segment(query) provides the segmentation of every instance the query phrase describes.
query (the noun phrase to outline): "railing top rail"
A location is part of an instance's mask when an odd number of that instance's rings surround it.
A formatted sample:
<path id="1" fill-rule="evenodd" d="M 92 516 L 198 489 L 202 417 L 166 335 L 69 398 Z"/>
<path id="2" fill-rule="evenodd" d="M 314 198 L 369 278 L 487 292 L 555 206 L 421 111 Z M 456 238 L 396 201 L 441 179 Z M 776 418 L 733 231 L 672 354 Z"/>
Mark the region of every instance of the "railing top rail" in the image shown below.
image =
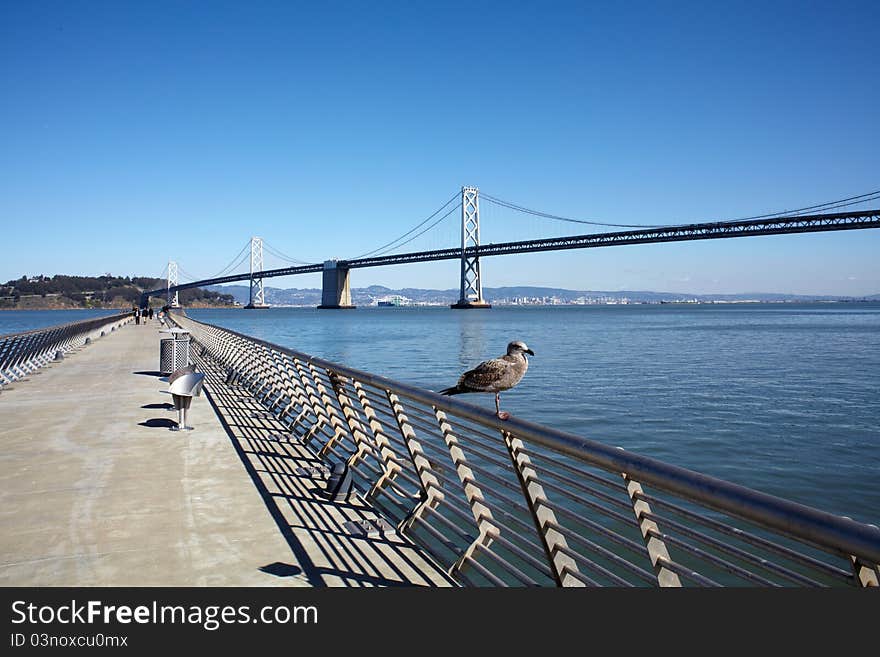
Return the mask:
<path id="1" fill-rule="evenodd" d="M 308 361 L 322 368 L 436 408 L 486 427 L 518 437 L 610 472 L 623 474 L 671 493 L 695 500 L 706 506 L 799 538 L 845 556 L 849 554 L 859 555 L 880 564 L 880 528 L 858 522 L 785 499 L 579 436 L 514 417 L 501 421 L 491 410 L 432 391 L 336 363 L 231 330 L 186 317 L 187 321 L 220 330 L 297 359 Z"/>
<path id="2" fill-rule="evenodd" d="M 4 334 L 0 335 L 0 340 L 4 340 L 23 337 L 49 331 L 53 331 L 84 326 L 90 323 L 106 321 L 114 321 L 131 315 L 129 310 L 121 313 L 104 315 L 98 316 L 61 324 L 47 326 L 14 333 Z"/>

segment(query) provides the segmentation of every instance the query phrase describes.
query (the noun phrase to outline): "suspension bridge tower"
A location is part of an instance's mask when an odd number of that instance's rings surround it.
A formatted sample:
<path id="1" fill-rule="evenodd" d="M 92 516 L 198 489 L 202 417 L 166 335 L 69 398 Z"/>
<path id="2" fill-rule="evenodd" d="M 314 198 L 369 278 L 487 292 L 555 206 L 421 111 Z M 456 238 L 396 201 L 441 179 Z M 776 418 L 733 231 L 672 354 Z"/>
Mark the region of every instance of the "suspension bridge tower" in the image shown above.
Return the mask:
<path id="1" fill-rule="evenodd" d="M 171 288 L 178 286 L 178 264 L 174 261 L 169 261 L 168 265 L 167 280 L 167 305 L 173 308 L 180 308 L 178 292 L 176 289 L 172 295 Z"/>
<path id="2" fill-rule="evenodd" d="M 475 251 L 480 245 L 479 206 L 479 189 L 474 187 L 462 187 L 462 202 L 461 206 L 462 218 L 461 267 L 460 298 L 458 302 L 449 306 L 454 309 L 492 308 L 490 304 L 483 300 L 479 258 Z M 471 249 L 470 255 L 467 249 Z"/>
<path id="3" fill-rule="evenodd" d="M 250 266 L 250 288 L 249 303 L 244 307 L 247 309 L 265 309 L 270 307 L 265 301 L 262 271 L 263 273 L 263 242 L 261 237 L 251 237 L 251 243 Z"/>

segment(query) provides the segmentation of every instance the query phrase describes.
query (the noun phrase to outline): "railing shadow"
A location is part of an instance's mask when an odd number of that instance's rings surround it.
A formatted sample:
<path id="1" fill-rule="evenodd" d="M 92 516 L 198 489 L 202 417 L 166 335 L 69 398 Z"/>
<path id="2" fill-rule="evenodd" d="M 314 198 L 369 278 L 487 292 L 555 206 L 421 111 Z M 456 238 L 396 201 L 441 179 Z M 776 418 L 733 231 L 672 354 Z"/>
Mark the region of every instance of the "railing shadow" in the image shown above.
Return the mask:
<path id="1" fill-rule="evenodd" d="M 243 394 L 223 381 L 223 373 L 206 359 L 200 357 L 197 364 L 207 374 L 205 392 L 240 459 L 273 519 L 296 559 L 296 565 L 282 564 L 290 574 L 292 568 L 301 568 L 303 577 L 314 587 L 332 586 L 455 586 L 444 570 L 430 561 L 408 540 L 395 531 L 379 537 L 352 536 L 344 525 L 348 522 L 375 518 L 377 513 L 354 492 L 345 503 L 331 501 L 324 493 L 325 483 L 323 478 L 300 469 L 321 464 L 320 458 L 295 438 L 284 439 L 290 432 L 270 414 L 264 414 L 265 408 L 247 392 Z"/>

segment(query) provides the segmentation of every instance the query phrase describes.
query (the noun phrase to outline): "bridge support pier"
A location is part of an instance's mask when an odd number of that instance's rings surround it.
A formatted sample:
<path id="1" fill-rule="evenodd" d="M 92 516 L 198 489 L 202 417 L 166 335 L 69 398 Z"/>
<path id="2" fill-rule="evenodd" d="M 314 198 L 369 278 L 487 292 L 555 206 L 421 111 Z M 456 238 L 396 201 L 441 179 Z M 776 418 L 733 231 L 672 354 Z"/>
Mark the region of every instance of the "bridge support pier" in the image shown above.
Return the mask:
<path id="1" fill-rule="evenodd" d="M 346 267 L 340 267 L 337 260 L 329 260 L 324 262 L 322 294 L 322 302 L 317 309 L 354 309 L 351 298 L 349 275 L 350 270 Z"/>
<path id="2" fill-rule="evenodd" d="M 460 299 L 457 303 L 451 305 L 451 309 L 466 309 L 491 308 L 490 304 L 483 299 L 479 257 L 474 251 L 480 246 L 479 213 L 479 189 L 472 187 L 462 187 L 462 225 Z"/>

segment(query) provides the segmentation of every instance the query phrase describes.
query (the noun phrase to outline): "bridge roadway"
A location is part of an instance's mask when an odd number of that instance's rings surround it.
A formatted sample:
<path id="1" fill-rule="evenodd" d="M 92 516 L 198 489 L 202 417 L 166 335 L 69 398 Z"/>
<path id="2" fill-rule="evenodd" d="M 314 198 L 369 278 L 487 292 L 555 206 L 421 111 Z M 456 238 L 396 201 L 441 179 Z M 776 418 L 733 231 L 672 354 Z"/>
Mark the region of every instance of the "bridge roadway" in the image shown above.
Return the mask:
<path id="1" fill-rule="evenodd" d="M 221 376 L 209 375 L 203 396 L 194 400 L 187 421 L 194 431 L 169 431 L 177 417 L 158 372 L 160 325 L 156 321 L 139 326 L 131 323 L 0 392 L 0 586 L 340 586 L 451 585 L 446 575 L 399 534 L 367 539 L 349 536 L 342 523 L 375 515 L 354 495 L 347 504 L 332 503 L 321 495 L 323 484 L 294 471 L 315 462 L 314 456 L 299 446 L 270 437 L 282 428 L 260 414 L 256 402 L 227 387 Z"/>

